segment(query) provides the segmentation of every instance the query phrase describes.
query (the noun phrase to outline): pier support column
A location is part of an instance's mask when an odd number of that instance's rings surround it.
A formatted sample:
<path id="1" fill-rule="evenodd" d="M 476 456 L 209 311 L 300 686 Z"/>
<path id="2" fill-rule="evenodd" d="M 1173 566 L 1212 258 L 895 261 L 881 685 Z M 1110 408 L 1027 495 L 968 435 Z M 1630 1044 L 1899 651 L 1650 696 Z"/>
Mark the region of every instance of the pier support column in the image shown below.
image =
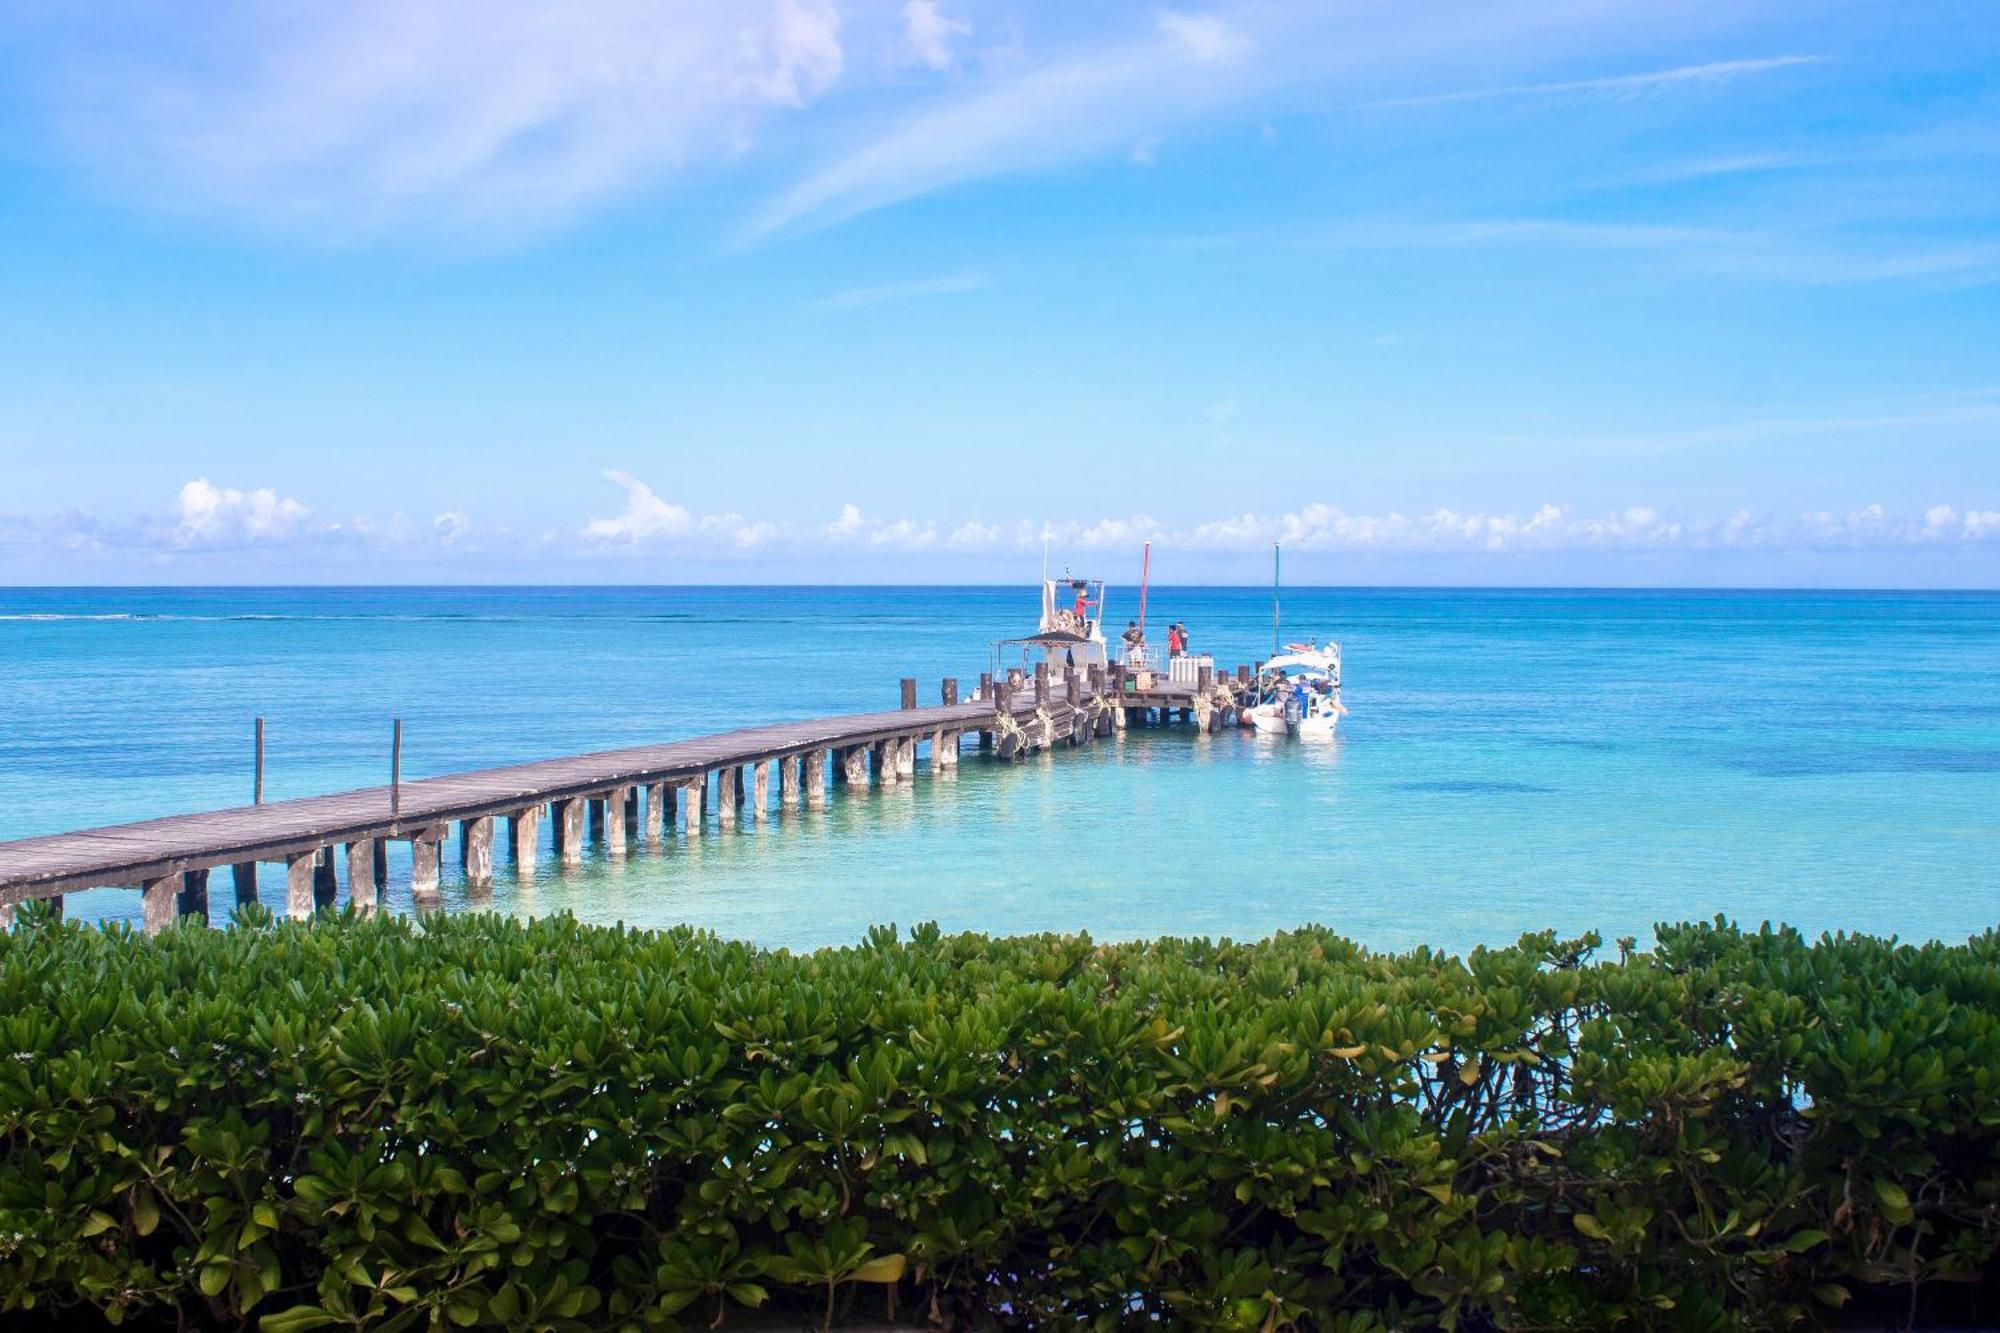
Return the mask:
<path id="1" fill-rule="evenodd" d="M 536 806 L 509 815 L 509 836 L 516 876 L 532 878 L 535 872 L 538 850 L 541 808 Z"/>
<path id="2" fill-rule="evenodd" d="M 257 862 L 245 862 L 232 865 L 232 877 L 235 901 L 238 907 L 258 902 L 257 883 Z"/>
<path id="3" fill-rule="evenodd" d="M 581 865 L 583 857 L 585 799 L 580 797 L 557 799 L 553 804 L 554 835 L 560 864 L 567 866 Z"/>
<path id="4" fill-rule="evenodd" d="M 760 761 L 755 766 L 750 802 L 753 821 L 761 823 L 767 818 L 771 766 L 769 761 Z"/>
<path id="5" fill-rule="evenodd" d="M 800 785 L 804 768 L 803 755 L 784 756 L 780 762 L 780 810 L 789 811 L 799 809 L 801 802 Z"/>
<path id="6" fill-rule="evenodd" d="M 662 842 L 665 830 L 665 818 L 668 787 L 665 782 L 655 782 L 647 786 L 645 798 L 645 841 L 650 846 L 657 846 Z"/>
<path id="7" fill-rule="evenodd" d="M 422 911 L 435 908 L 439 894 L 439 855 L 443 832 L 442 827 L 423 830 L 412 839 L 412 894 L 415 905 Z"/>
<path id="8" fill-rule="evenodd" d="M 210 871 L 206 868 L 185 871 L 177 898 L 177 911 L 180 916 L 199 916 L 205 924 L 210 916 L 209 897 L 209 883 Z"/>
<path id="9" fill-rule="evenodd" d="M 622 787 L 613 790 L 605 800 L 605 829 L 606 849 L 609 856 L 615 859 L 623 859 L 627 854 L 628 824 L 626 820 L 632 788 Z"/>
<path id="10" fill-rule="evenodd" d="M 321 848 L 316 857 L 313 870 L 313 894 L 315 909 L 331 909 L 337 904 L 338 882 L 333 847 Z"/>
<path id="11" fill-rule="evenodd" d="M 587 797 L 585 801 L 589 838 L 601 840 L 604 836 L 607 798 L 599 797 Z"/>
<path id="12" fill-rule="evenodd" d="M 183 884 L 182 875 L 174 874 L 147 881 L 142 886 L 143 900 L 142 915 L 146 935 L 156 935 L 172 924 L 177 915 L 179 894 Z"/>
<path id="13" fill-rule="evenodd" d="M 827 752 L 822 750 L 814 750 L 807 753 L 801 761 L 804 803 L 807 809 L 824 809 L 826 804 Z"/>
<path id="14" fill-rule="evenodd" d="M 286 915 L 293 919 L 310 919 L 314 913 L 314 880 L 317 856 L 316 850 L 290 854 L 286 858 Z"/>
<path id="15" fill-rule="evenodd" d="M 494 823 L 492 817 L 479 817 L 461 821 L 461 859 L 466 885 L 471 888 L 489 888 L 493 881 L 493 857 Z M 352 890 L 350 869 L 350 895 Z"/>
<path id="16" fill-rule="evenodd" d="M 740 771 L 734 765 L 715 770 L 717 802 L 717 820 L 720 827 L 734 827 L 737 819 L 738 794 L 737 785 L 740 779 Z"/>
<path id="17" fill-rule="evenodd" d="M 905 736 L 896 741 L 896 770 L 899 781 L 910 781 L 914 778 L 918 740 L 917 736 Z"/>
<path id="18" fill-rule="evenodd" d="M 884 788 L 896 786 L 898 779 L 898 742 L 892 738 L 876 742 L 872 748 L 871 757 L 875 779 L 878 785 Z"/>
<path id="19" fill-rule="evenodd" d="M 683 837 L 692 837 L 699 833 L 703 817 L 702 794 L 702 778 L 681 784 L 679 791 L 679 807 L 680 829 Z"/>
<path id="20" fill-rule="evenodd" d="M 350 903 L 358 915 L 372 915 L 378 907 L 379 895 L 375 864 L 375 839 L 349 842 L 346 847 Z"/>
<path id="21" fill-rule="evenodd" d="M 843 760 L 843 773 L 847 785 L 865 787 L 868 782 L 868 752 L 864 747 L 856 746 L 845 750 Z"/>

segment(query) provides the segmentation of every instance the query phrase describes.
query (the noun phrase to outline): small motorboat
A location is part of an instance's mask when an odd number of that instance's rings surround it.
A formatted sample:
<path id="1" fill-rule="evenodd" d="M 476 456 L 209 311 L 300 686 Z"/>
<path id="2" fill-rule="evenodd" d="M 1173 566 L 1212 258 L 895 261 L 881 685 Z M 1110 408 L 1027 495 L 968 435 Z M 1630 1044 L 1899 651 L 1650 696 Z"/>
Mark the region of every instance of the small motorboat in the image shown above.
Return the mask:
<path id="1" fill-rule="evenodd" d="M 1244 713 L 1259 734 L 1290 734 L 1305 739 L 1332 739 L 1340 717 L 1347 712 L 1340 699 L 1341 673 L 1340 649 L 1337 643 L 1322 648 L 1311 642 L 1286 645 L 1286 651 L 1265 663 L 1258 685 L 1258 702 Z"/>

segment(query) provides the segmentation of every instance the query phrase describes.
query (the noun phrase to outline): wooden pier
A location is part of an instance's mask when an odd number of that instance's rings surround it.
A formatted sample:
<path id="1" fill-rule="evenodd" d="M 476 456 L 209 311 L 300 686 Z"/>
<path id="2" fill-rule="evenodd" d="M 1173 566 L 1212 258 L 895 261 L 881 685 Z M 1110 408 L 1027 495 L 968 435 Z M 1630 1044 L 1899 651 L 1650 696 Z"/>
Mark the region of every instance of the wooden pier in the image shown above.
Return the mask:
<path id="1" fill-rule="evenodd" d="M 904 679 L 900 709 L 762 726 L 702 737 L 409 781 L 354 791 L 0 842 L 0 929 L 10 924 L 17 904 L 92 888 L 125 887 L 142 893 L 144 928 L 155 933 L 183 915 L 209 916 L 212 873 L 227 867 L 234 903 L 255 902 L 260 863 L 285 865 L 287 914 L 301 918 L 337 905 L 342 878 L 356 910 L 374 911 L 386 879 L 388 842 L 411 844 L 411 897 L 420 909 L 438 902 L 440 864 L 453 832 L 468 888 L 490 887 L 499 846 L 520 877 L 533 876 L 545 825 L 560 865 L 581 864 L 587 837 L 599 839 L 610 858 L 625 856 L 634 842 L 657 845 L 670 833 L 684 838 L 770 817 L 774 787 L 779 810 L 824 808 L 829 785 L 890 787 L 914 779 L 920 747 L 928 747 L 933 775 L 956 767 L 966 735 L 977 736 L 980 754 L 1007 761 L 1037 750 L 1080 745 L 1150 719 L 1214 728 L 1229 722 L 1251 688 L 1249 667 L 1217 678 L 1205 667 L 1194 682 L 1130 675 L 1115 665 L 1052 677 L 1047 668 L 982 681 L 970 700 L 960 703 L 957 680 L 945 680 L 937 705 L 919 706 L 916 680 Z"/>

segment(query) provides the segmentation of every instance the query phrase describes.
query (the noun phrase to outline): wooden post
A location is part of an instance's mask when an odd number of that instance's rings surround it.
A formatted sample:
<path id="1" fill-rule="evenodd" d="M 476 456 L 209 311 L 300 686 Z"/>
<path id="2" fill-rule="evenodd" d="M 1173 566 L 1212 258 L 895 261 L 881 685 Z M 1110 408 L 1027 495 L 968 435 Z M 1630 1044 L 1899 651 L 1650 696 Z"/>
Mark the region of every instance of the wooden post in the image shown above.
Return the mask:
<path id="1" fill-rule="evenodd" d="M 443 831 L 440 826 L 420 831 L 412 840 L 412 901 L 421 911 L 435 906 L 439 895 L 439 854 Z"/>
<path id="2" fill-rule="evenodd" d="M 247 905 L 258 901 L 257 886 L 257 863 L 253 862 L 236 863 L 232 868 L 232 875 L 235 900 L 238 906 Z"/>
<path id="3" fill-rule="evenodd" d="M 178 896 L 184 883 L 180 874 L 172 874 L 144 882 L 142 886 L 143 900 L 142 912 L 144 932 L 148 935 L 156 935 L 174 922 L 178 907 Z"/>
<path id="4" fill-rule="evenodd" d="M 286 912 L 292 919 L 310 919 L 315 909 L 313 890 L 315 866 L 317 858 L 316 850 L 289 854 L 285 859 L 287 873 Z"/>
<path id="5" fill-rule="evenodd" d="M 337 903 L 338 882 L 333 848 L 329 846 L 320 850 L 315 860 L 313 875 L 313 896 L 316 909 L 332 909 Z"/>
<path id="6" fill-rule="evenodd" d="M 956 706 L 959 702 L 960 682 L 955 678 L 945 678 L 941 685 L 941 701 L 946 706 Z"/>
<path id="7" fill-rule="evenodd" d="M 906 710 L 914 710 L 917 706 L 917 680 L 913 678 L 902 678 L 900 683 L 901 687 L 901 709 Z"/>
<path id="8" fill-rule="evenodd" d="M 210 871 L 205 867 L 184 872 L 177 900 L 177 913 L 183 917 L 199 917 L 205 924 L 209 917 L 209 879 Z"/>
<path id="9" fill-rule="evenodd" d="M 253 798 L 253 804 L 259 805 L 263 804 L 265 763 L 265 719 L 261 715 L 255 719 L 255 772 Z"/>
<path id="10" fill-rule="evenodd" d="M 553 824 L 559 863 L 566 866 L 580 865 L 583 860 L 585 801 L 583 797 L 567 797 L 553 801 Z"/>
<path id="11" fill-rule="evenodd" d="M 377 908 L 379 900 L 374 858 L 375 841 L 371 839 L 348 843 L 346 849 L 348 872 L 350 903 L 357 913 L 364 915 L 372 914 Z"/>
<path id="12" fill-rule="evenodd" d="M 493 882 L 493 857 L 494 821 L 492 817 L 482 816 L 461 821 L 461 859 L 465 881 L 469 888 L 489 888 Z M 352 896 L 352 874 L 350 869 L 350 896 Z"/>
<path id="13" fill-rule="evenodd" d="M 804 800 L 807 810 L 824 809 L 826 804 L 827 753 L 822 750 L 814 750 L 807 753 L 803 761 L 804 789 Z"/>
<path id="14" fill-rule="evenodd" d="M 627 817 L 631 788 L 622 787 L 613 790 L 604 800 L 605 816 L 605 838 L 607 854 L 614 859 L 623 859 L 627 854 L 628 826 Z"/>
<path id="15" fill-rule="evenodd" d="M 402 719 L 394 719 L 392 748 L 391 817 L 400 817 L 400 783 L 402 740 Z"/>
<path id="16" fill-rule="evenodd" d="M 1036 663 L 1034 674 L 1034 700 L 1037 708 L 1047 707 L 1050 696 L 1049 670 L 1047 661 Z"/>
<path id="17" fill-rule="evenodd" d="M 767 760 L 756 762 L 750 801 L 753 822 L 762 823 L 766 818 L 768 807 L 771 763 Z"/>
<path id="18" fill-rule="evenodd" d="M 982 672 L 979 678 L 979 698 L 990 701 L 993 697 L 994 677 L 991 673 Z"/>
<path id="19" fill-rule="evenodd" d="M 1073 707 L 1081 703 L 1081 685 L 1077 671 L 1071 666 L 1065 669 L 1064 675 L 1065 697 L 1067 703 Z"/>
<path id="20" fill-rule="evenodd" d="M 515 812 L 509 816 L 509 838 L 517 877 L 534 877 L 538 856 L 539 833 L 542 814 L 542 808 L 538 805 Z"/>
<path id="21" fill-rule="evenodd" d="M 726 828 L 735 826 L 737 817 L 737 785 L 738 771 L 733 765 L 715 771 L 718 826 Z"/>
<path id="22" fill-rule="evenodd" d="M 657 782 L 647 785 L 645 801 L 645 840 L 648 845 L 656 846 L 662 842 L 665 830 L 665 809 L 669 788 L 665 782 Z"/>
<path id="23" fill-rule="evenodd" d="M 795 754 L 782 757 L 780 764 L 780 805 L 782 810 L 797 810 L 801 805 L 800 783 L 802 779 L 803 757 Z"/>

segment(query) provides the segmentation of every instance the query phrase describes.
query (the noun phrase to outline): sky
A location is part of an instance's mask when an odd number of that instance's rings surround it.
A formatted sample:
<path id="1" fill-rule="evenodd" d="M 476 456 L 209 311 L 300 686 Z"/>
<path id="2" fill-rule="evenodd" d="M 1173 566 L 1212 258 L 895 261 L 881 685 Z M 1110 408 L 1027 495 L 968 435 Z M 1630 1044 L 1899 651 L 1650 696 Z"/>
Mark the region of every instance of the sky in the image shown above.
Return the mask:
<path id="1" fill-rule="evenodd" d="M 1083 5 L 992 0 L 300 0 L 296 3 L 0 0 L 0 583 L 1017 582 L 1055 564 L 1129 583 L 1150 540 L 1155 578 L 1178 583 L 1260 582 L 1282 542 L 1288 579 L 1324 583 L 2000 587 L 2000 15 L 1988 0 L 1895 3 L 1548 0 Z"/>

